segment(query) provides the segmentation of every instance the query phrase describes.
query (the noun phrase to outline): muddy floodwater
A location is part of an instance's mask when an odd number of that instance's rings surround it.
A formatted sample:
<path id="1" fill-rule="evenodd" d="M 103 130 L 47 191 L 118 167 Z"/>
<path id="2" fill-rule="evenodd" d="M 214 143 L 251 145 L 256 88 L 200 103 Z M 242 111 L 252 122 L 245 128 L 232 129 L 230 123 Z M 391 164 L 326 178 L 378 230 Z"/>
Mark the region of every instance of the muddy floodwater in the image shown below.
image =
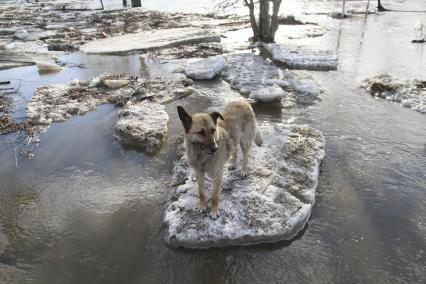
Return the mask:
<path id="1" fill-rule="evenodd" d="M 262 245 L 202 250 L 172 249 L 164 244 L 163 207 L 167 188 L 171 181 L 171 171 L 174 152 L 173 142 L 183 131 L 176 112 L 176 104 L 183 105 L 190 112 L 221 108 L 228 102 L 241 96 L 221 80 L 195 83 L 196 87 L 203 88 L 203 94 L 170 103 L 166 108 L 170 116 L 168 142 L 157 155 L 151 156 L 121 147 L 112 136 L 119 109 L 111 105 L 100 106 L 97 110 L 61 123 L 55 123 L 40 137 L 41 143 L 33 149 L 33 159 L 15 155 L 12 135 L 0 135 L 0 283 L 425 283 L 426 273 L 426 115 L 387 101 L 374 98 L 359 87 L 363 78 L 386 73 L 402 78 L 426 79 L 426 45 L 410 43 L 415 35 L 414 25 L 421 20 L 426 25 L 426 4 L 423 0 L 385 1 L 381 3 L 387 8 L 397 10 L 367 17 L 357 16 L 340 21 L 322 14 L 300 16 L 327 26 L 330 31 L 319 37 L 292 39 L 291 42 L 312 47 L 326 47 L 335 50 L 338 56 L 338 71 L 308 71 L 320 83 L 325 92 L 320 101 L 290 109 L 255 105 L 254 109 L 260 124 L 280 122 L 305 123 L 322 131 L 326 139 L 326 155 L 321 167 L 316 200 L 309 223 L 293 241 Z M 21 95 L 16 97 L 14 117 L 19 120 L 25 117 L 25 105 L 37 87 L 54 83 L 66 83 L 73 79 L 89 79 L 104 72 L 125 72 L 144 77 L 154 76 L 162 66 L 154 59 L 142 61 L 136 56 L 104 56 L 73 53 L 62 58 L 66 63 L 85 63 L 86 68 L 70 67 L 59 73 L 40 75 L 34 65 L 0 71 L 0 80 L 12 80 L 12 85 L 20 87 Z M 341 2 L 287 1 L 283 1 L 283 12 L 298 14 L 306 10 L 313 13 L 340 9 Z M 142 1 L 157 9 L 169 10 L 172 1 Z M 283 25 L 277 35 L 277 42 L 284 43 L 291 41 L 283 36 Z M 364 9 L 367 1 L 348 1 Z M 244 31 L 234 41 L 246 40 Z M 228 36 L 225 42 L 234 40 Z M 189 4 L 182 4 L 187 10 Z"/>

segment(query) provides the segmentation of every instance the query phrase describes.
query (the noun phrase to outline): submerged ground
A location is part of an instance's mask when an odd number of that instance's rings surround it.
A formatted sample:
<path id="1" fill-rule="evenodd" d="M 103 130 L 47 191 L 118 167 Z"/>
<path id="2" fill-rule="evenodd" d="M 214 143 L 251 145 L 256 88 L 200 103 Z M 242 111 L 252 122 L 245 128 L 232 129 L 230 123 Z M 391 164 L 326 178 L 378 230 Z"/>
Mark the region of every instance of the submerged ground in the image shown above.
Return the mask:
<path id="1" fill-rule="evenodd" d="M 33 150 L 34 159 L 19 157 L 16 168 L 14 145 L 8 144 L 10 137 L 0 136 L 0 283 L 83 283 L 87 282 L 168 283 L 174 282 L 243 283 L 309 282 L 314 283 L 419 283 L 425 279 L 426 251 L 426 116 L 396 104 L 370 97 L 360 86 L 362 79 L 386 72 L 397 77 L 426 80 L 426 46 L 412 44 L 415 23 L 426 18 L 426 5 L 423 1 L 388 1 L 386 7 L 397 11 L 340 20 L 321 15 L 302 16 L 329 27 L 330 31 L 322 37 L 294 39 L 290 42 L 313 47 L 324 47 L 336 50 L 338 57 L 338 71 L 308 72 L 321 83 L 325 93 L 314 105 L 300 105 L 292 109 L 257 106 L 255 111 L 260 123 L 282 122 L 306 123 L 322 131 L 326 139 L 326 155 L 322 165 L 316 201 L 309 224 L 293 241 L 247 247 L 216 249 L 201 251 L 171 249 L 165 245 L 162 221 L 165 192 L 170 182 L 171 159 L 174 139 L 182 132 L 175 109 L 177 101 L 166 106 L 170 116 L 168 144 L 156 156 L 147 156 L 139 152 L 124 149 L 113 139 L 113 129 L 117 119 L 117 109 L 110 105 L 52 126 L 42 137 L 40 145 Z M 73 79 L 89 79 L 104 72 L 125 72 L 147 77 L 155 73 L 158 68 L 156 60 L 139 61 L 138 56 L 100 56 L 75 53 L 65 57 L 65 61 L 75 63 L 84 62 L 87 68 L 68 68 L 57 74 L 40 75 L 35 66 L 23 67 L 0 71 L 0 79 L 20 83 L 22 96 L 16 98 L 15 118 L 25 117 L 25 104 L 37 87 L 54 83 L 66 83 Z M 203 96 L 190 96 L 179 103 L 191 112 L 222 107 L 227 102 L 240 97 L 226 82 L 214 81 L 195 84 L 205 92 Z M 330 2 L 293 1 L 287 7 L 296 13 L 301 11 L 320 12 L 340 9 L 340 3 Z M 278 34 L 278 42 L 289 43 L 282 29 Z M 171 9 L 167 1 L 161 6 L 147 1 L 149 5 Z M 364 8 L 364 1 L 354 3 Z"/>

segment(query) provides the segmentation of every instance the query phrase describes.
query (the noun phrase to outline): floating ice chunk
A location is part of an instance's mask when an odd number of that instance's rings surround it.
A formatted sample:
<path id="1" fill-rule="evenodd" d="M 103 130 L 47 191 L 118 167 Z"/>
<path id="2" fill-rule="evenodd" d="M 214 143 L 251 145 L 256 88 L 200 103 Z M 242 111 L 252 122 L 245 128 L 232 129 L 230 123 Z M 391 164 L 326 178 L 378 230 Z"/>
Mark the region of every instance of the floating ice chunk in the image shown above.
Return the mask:
<path id="1" fill-rule="evenodd" d="M 324 138 L 321 132 L 306 125 L 293 125 L 274 124 L 259 127 L 265 140 L 262 147 L 253 147 L 250 152 L 249 163 L 249 176 L 243 180 L 239 175 L 239 169 L 225 172 L 223 180 L 223 190 L 220 197 L 220 217 L 215 220 L 210 219 L 208 215 L 197 213 L 198 197 L 197 183 L 190 178 L 191 172 L 186 159 L 182 145 L 178 145 L 178 156 L 181 157 L 174 167 L 174 184 L 182 184 L 169 191 L 165 208 L 164 221 L 166 227 L 165 242 L 173 247 L 203 248 L 253 244 L 292 239 L 307 224 L 315 198 L 315 193 L 318 182 L 319 168 L 320 163 L 324 156 Z M 211 183 L 206 181 L 206 190 L 211 191 Z"/>
<path id="2" fill-rule="evenodd" d="M 272 85 L 274 86 L 265 87 L 251 92 L 249 96 L 250 99 L 253 99 L 259 102 L 267 103 L 281 100 L 285 95 L 285 93 L 281 87 L 280 87 L 276 84 Z"/>
<path id="3" fill-rule="evenodd" d="M 109 88 L 115 89 L 117 88 L 121 88 L 128 85 L 130 82 L 130 80 L 118 79 L 106 79 L 108 80 L 103 80 L 103 84 Z"/>
<path id="4" fill-rule="evenodd" d="M 40 73 L 49 73 L 58 72 L 62 70 L 62 68 L 58 65 L 54 63 L 52 63 L 46 62 L 36 61 L 36 65 Z"/>
<path id="5" fill-rule="evenodd" d="M 188 64 L 185 68 L 185 72 L 186 76 L 193 79 L 204 80 L 212 79 L 221 73 L 225 66 L 225 60 L 221 57 L 213 57 L 204 59 L 194 62 Z"/>
<path id="6" fill-rule="evenodd" d="M 237 90 L 246 95 L 253 91 L 266 86 L 269 80 L 280 76 L 280 72 L 279 68 L 267 61 L 261 56 L 250 53 L 244 53 L 240 54 L 234 54 L 226 56 L 227 66 L 226 70 L 224 72 L 224 79 L 229 82 L 232 88 Z"/>
<path id="7" fill-rule="evenodd" d="M 269 53 L 273 61 L 277 63 L 281 64 L 289 68 L 295 69 L 318 70 L 337 70 L 337 57 L 333 51 L 327 50 L 311 50 L 303 47 L 287 46 L 276 44 L 263 44 L 264 49 Z"/>
<path id="8" fill-rule="evenodd" d="M 269 79 L 264 82 L 268 85 L 277 85 L 281 87 L 289 87 L 290 85 L 289 81 L 284 80 L 280 79 Z"/>
<path id="9" fill-rule="evenodd" d="M 114 135 L 122 145 L 139 148 L 150 154 L 157 152 L 167 135 L 167 125 L 169 118 L 164 106 L 157 103 L 145 102 L 134 104 L 129 102 L 118 114 L 119 118 L 114 130 Z"/>

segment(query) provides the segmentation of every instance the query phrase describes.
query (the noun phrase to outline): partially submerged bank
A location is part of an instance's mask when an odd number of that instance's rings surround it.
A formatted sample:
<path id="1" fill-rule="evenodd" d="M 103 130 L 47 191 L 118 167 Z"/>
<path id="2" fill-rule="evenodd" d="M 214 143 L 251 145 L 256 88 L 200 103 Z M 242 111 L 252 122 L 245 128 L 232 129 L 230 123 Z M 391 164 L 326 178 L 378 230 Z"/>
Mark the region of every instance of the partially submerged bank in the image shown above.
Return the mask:
<path id="1" fill-rule="evenodd" d="M 421 113 L 426 114 L 426 81 L 416 79 L 410 80 L 401 80 L 387 74 L 382 74 L 363 80 L 362 87 L 371 95 L 375 97 L 381 98 L 398 103 L 405 107 L 410 108 Z"/>
<path id="2" fill-rule="evenodd" d="M 60 122 L 96 109 L 100 105 L 109 103 L 125 108 L 119 112 L 119 117 L 115 130 L 115 136 L 123 146 L 136 148 L 152 154 L 159 149 L 167 134 L 167 126 L 168 116 L 162 105 L 174 100 L 182 98 L 193 93 L 195 89 L 191 86 L 193 81 L 179 76 L 173 80 L 164 80 L 160 78 L 149 80 L 142 80 L 126 74 L 104 74 L 87 81 L 75 80 L 68 84 L 56 84 L 38 88 L 27 107 L 27 122 L 46 131 L 53 122 Z"/>
<path id="3" fill-rule="evenodd" d="M 294 237 L 306 224 L 310 216 L 315 199 L 315 192 L 318 181 L 319 167 L 324 155 L 324 137 L 321 132 L 305 125 L 291 125 L 274 124 L 261 126 L 261 131 L 265 140 L 262 147 L 253 147 L 250 152 L 249 165 L 249 175 L 246 179 L 242 179 L 239 174 L 239 169 L 225 172 L 223 183 L 223 190 L 220 197 L 220 217 L 216 220 L 210 219 L 208 215 L 197 213 L 198 193 L 196 182 L 191 179 L 193 175 L 183 151 L 182 145 L 178 143 L 178 159 L 174 168 L 174 182 L 176 186 L 170 189 L 165 208 L 164 221 L 166 227 L 165 242 L 172 247 L 203 248 L 242 245 L 288 240 Z M 208 180 L 206 188 L 210 190 L 212 186 Z"/>

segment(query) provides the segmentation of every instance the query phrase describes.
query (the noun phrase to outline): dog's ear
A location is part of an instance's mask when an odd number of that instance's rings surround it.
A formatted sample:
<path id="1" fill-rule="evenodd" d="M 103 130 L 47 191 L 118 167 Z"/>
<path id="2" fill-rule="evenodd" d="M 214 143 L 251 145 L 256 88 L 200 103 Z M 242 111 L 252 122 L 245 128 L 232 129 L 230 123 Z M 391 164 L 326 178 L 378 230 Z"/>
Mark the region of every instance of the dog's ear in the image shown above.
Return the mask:
<path id="1" fill-rule="evenodd" d="M 223 120 L 224 120 L 223 116 L 219 113 L 217 112 L 214 112 L 210 113 L 210 115 L 211 117 L 215 123 L 216 124 L 217 124 L 217 120 L 219 117 Z"/>
<path id="2" fill-rule="evenodd" d="M 185 111 L 183 107 L 179 106 L 177 106 L 177 109 L 179 117 L 184 127 L 186 132 L 188 133 L 191 127 L 192 121 L 192 117 Z"/>

